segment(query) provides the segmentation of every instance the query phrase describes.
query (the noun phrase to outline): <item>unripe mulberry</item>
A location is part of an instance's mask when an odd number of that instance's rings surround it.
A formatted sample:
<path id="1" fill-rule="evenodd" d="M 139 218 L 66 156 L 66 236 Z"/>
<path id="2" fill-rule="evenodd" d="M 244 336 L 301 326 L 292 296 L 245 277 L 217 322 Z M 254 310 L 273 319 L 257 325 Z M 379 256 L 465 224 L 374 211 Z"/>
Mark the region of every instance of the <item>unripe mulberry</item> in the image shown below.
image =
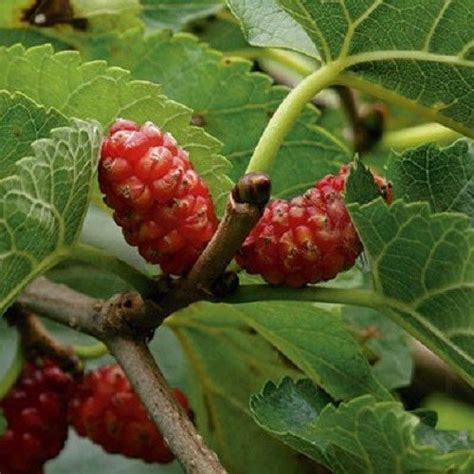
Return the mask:
<path id="1" fill-rule="evenodd" d="M 56 457 L 63 448 L 68 434 L 67 409 L 69 391 L 72 384 L 72 378 L 53 363 L 49 361 L 36 364 L 30 362 L 25 365 L 21 376 L 7 396 L 0 401 L 0 407 L 7 421 L 7 430 L 0 438 L 0 474 L 42 474 L 43 466 L 47 461 Z"/>
<path id="2" fill-rule="evenodd" d="M 301 196 L 297 196 L 289 201 L 280 199 L 270 202 L 260 220 L 249 235 L 242 246 L 237 257 L 237 262 L 250 274 L 259 274 L 270 284 L 297 287 L 334 278 L 338 273 L 352 267 L 362 250 L 362 244 L 351 221 L 342 196 L 349 167 L 344 165 L 337 175 L 327 175 Z M 391 201 L 391 188 L 383 178 L 375 176 L 374 180 L 387 201 Z"/>
<path id="3" fill-rule="evenodd" d="M 100 190 L 105 194 L 105 203 L 114 210 L 114 220 L 122 228 L 125 239 L 130 245 L 137 246 L 140 253 L 148 262 L 159 264 L 165 273 L 180 275 L 186 274 L 195 262 L 215 232 L 218 223 L 214 210 L 213 203 L 206 184 L 193 168 L 186 151 L 181 148 L 171 134 L 165 132 L 151 122 L 147 122 L 141 127 L 133 121 L 119 120 L 114 123 L 102 145 L 99 173 Z"/>
<path id="4" fill-rule="evenodd" d="M 87 374 L 77 387 L 69 406 L 69 420 L 79 435 L 87 437 L 110 453 L 123 455 L 132 458 L 138 458 L 148 463 L 168 463 L 175 459 L 173 455 L 158 429 L 148 415 L 142 403 L 133 390 L 127 378 L 121 368 L 117 364 L 99 368 Z M 172 394 L 186 412 L 190 413 L 187 398 L 180 390 L 175 389 Z"/>

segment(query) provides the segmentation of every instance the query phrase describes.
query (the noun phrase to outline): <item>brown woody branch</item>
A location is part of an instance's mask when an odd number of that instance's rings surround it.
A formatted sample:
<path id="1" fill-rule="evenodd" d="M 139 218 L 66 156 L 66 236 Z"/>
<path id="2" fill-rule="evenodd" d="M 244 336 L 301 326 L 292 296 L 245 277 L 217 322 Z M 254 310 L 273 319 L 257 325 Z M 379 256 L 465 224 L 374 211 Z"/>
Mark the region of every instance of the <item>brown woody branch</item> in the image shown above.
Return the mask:
<path id="1" fill-rule="evenodd" d="M 165 380 L 160 370 L 147 346 L 144 342 L 125 338 L 113 338 L 108 341 L 109 350 L 116 358 L 126 373 L 136 392 L 140 394 L 141 399 L 155 422 L 160 428 L 169 446 L 180 460 L 186 473 L 226 473 L 215 453 L 206 447 L 201 437 L 188 417 L 176 403 L 168 388 Z"/>

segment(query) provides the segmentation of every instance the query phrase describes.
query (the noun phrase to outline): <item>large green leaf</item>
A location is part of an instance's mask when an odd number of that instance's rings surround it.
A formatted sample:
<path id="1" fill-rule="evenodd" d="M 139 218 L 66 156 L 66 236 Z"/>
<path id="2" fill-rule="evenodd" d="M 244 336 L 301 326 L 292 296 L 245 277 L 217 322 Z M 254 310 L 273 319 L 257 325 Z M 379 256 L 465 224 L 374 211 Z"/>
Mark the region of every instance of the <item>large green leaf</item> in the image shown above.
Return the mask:
<path id="1" fill-rule="evenodd" d="M 400 155 L 395 153 L 391 156 L 388 165 L 388 177 L 393 183 L 395 197 L 399 197 L 408 202 L 424 201 L 429 203 L 431 208 L 434 212 L 455 211 L 466 213 L 474 222 L 474 156 L 465 141 L 461 140 L 446 148 L 440 148 L 435 145 L 426 145 L 413 150 L 409 150 Z"/>
<path id="2" fill-rule="evenodd" d="M 385 0 L 343 0 L 337 1 L 315 0 L 278 0 L 258 3 L 265 5 L 278 5 L 302 26 L 320 53 L 323 62 L 329 66 L 324 72 L 328 75 L 328 81 L 353 87 L 420 112 L 428 118 L 442 123 L 474 138 L 474 31 L 472 27 L 474 16 L 471 0 Z M 278 15 L 268 16 L 264 8 L 255 8 L 254 3 L 246 0 L 231 0 L 231 6 L 244 25 L 244 29 L 250 29 L 256 25 L 265 25 L 265 29 L 276 33 L 281 23 Z M 294 34 L 288 34 L 287 48 L 293 48 Z M 269 41 L 259 43 L 265 46 L 273 46 L 273 36 L 269 35 Z"/>
<path id="3" fill-rule="evenodd" d="M 183 147 L 190 153 L 190 158 L 209 186 L 219 210 L 222 211 L 227 195 L 232 183 L 226 174 L 230 166 L 227 160 L 219 155 L 220 145 L 218 141 L 207 134 L 201 128 L 190 125 L 192 113 L 188 108 L 170 100 L 163 96 L 159 86 L 145 81 L 133 81 L 127 71 L 117 68 L 108 68 L 106 63 L 101 61 L 83 63 L 77 52 L 67 51 L 54 54 L 50 46 L 35 47 L 27 50 L 18 45 L 8 49 L 0 47 L 0 67 L 4 72 L 0 78 L 0 89 L 22 92 L 45 106 L 54 107 L 66 115 L 83 119 L 94 119 L 106 126 L 118 117 L 123 116 L 142 123 L 150 119 L 172 133 Z"/>
<path id="4" fill-rule="evenodd" d="M 194 112 L 194 121 L 224 143 L 224 155 L 231 160 L 234 166 L 232 176 L 237 179 L 244 171 L 255 147 L 272 114 L 289 91 L 284 87 L 272 87 L 271 79 L 263 74 L 250 72 L 251 63 L 237 58 L 230 59 L 198 42 L 191 35 L 162 32 L 144 37 L 140 31 L 130 31 L 119 37 L 113 35 L 108 38 L 108 42 L 91 43 L 84 53 L 91 59 L 105 57 L 110 63 L 130 70 L 134 78 L 159 83 L 168 96 L 192 108 Z M 349 152 L 343 143 L 317 124 L 320 115 L 316 108 L 308 106 L 285 141 L 278 155 L 274 173 L 272 177 L 273 189 L 276 194 L 293 195 L 313 184 L 315 180 L 336 170 L 340 164 L 349 161 Z"/>
<path id="5" fill-rule="evenodd" d="M 388 207 L 380 198 L 374 202 L 363 205 L 353 203 L 349 205 L 349 210 L 365 248 L 373 276 L 376 304 L 387 310 L 394 320 L 429 347 L 447 362 L 470 383 L 474 385 L 474 232 L 466 215 L 451 213 L 431 213 L 427 203 L 417 203 L 407 204 L 398 200 Z M 352 172 L 349 181 L 354 178 Z M 364 196 L 364 189 L 359 192 Z"/>
<path id="6" fill-rule="evenodd" d="M 13 174 L 0 180 L 0 278 L 2 282 L 0 289 L 0 313 L 4 310 L 31 280 L 67 256 L 68 250 L 77 240 L 88 204 L 90 191 L 96 168 L 101 136 L 97 125 L 75 120 L 67 127 L 57 128 L 51 132 L 51 138 L 38 139 L 31 145 L 34 156 L 28 156 L 16 161 Z M 29 106 L 33 116 L 37 114 L 37 107 L 32 102 Z"/>
<path id="7" fill-rule="evenodd" d="M 330 312 L 309 303 L 283 302 L 262 302 L 254 304 L 245 304 L 236 306 L 239 316 L 280 351 L 308 376 L 324 388 L 324 390 L 336 399 L 346 399 L 369 392 L 379 399 L 391 398 L 388 392 L 374 376 L 368 363 L 359 345 L 345 326 L 337 310 Z"/>
<path id="8" fill-rule="evenodd" d="M 331 472 L 353 474 L 381 473 L 388 474 L 429 472 L 434 473 L 471 473 L 474 468 L 474 444 L 461 433 L 438 432 L 421 424 L 416 416 L 405 411 L 399 402 L 377 402 L 372 396 L 363 396 L 342 404 L 336 407 L 307 380 L 295 383 L 286 378 L 279 387 L 269 382 L 260 394 L 252 397 L 251 408 L 257 422 L 279 439 L 328 467 Z"/>
<path id="9" fill-rule="evenodd" d="M 200 432 L 217 452 L 221 461 L 230 472 L 255 474 L 267 471 L 269 465 L 273 473 L 305 473 L 310 471 L 297 454 L 269 436 L 254 423 L 249 411 L 248 404 L 251 394 L 259 390 L 265 380 L 270 379 L 277 381 L 289 373 L 297 377 L 299 372 L 287 359 L 267 342 L 229 306 L 198 303 L 166 319 L 165 324 L 169 325 L 180 341 L 188 361 L 190 377 L 189 392 L 192 407 L 196 414 L 196 421 Z"/>

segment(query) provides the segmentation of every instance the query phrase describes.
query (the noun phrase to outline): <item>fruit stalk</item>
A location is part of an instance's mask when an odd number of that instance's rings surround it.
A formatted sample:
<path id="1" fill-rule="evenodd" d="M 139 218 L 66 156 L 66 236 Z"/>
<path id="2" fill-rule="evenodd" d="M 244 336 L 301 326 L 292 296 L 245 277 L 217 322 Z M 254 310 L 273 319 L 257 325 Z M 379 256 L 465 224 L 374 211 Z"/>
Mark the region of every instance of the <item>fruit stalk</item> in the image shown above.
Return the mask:
<path id="1" fill-rule="evenodd" d="M 301 81 L 286 97 L 273 115 L 262 135 L 247 168 L 246 173 L 255 172 L 270 173 L 275 159 L 280 148 L 286 136 L 293 126 L 306 104 L 319 92 L 333 83 L 339 72 L 339 65 L 336 63 L 322 67 Z"/>

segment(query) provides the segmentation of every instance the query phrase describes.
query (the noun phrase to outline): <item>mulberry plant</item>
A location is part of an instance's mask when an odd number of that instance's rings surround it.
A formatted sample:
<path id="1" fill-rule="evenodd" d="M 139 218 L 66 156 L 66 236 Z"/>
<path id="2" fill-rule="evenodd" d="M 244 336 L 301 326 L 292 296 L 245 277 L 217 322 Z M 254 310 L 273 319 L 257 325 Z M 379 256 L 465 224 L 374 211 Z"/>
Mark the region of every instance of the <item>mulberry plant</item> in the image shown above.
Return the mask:
<path id="1" fill-rule="evenodd" d="M 65 2 L 4 2 L 0 8 L 0 287 L 0 318 L 0 474 L 54 474 L 99 469 L 104 473 L 161 471 L 199 473 L 474 473 L 474 244 L 473 229 L 474 49 L 473 10 L 470 0 L 366 0 L 284 0 L 183 2 L 72 0 Z"/>

